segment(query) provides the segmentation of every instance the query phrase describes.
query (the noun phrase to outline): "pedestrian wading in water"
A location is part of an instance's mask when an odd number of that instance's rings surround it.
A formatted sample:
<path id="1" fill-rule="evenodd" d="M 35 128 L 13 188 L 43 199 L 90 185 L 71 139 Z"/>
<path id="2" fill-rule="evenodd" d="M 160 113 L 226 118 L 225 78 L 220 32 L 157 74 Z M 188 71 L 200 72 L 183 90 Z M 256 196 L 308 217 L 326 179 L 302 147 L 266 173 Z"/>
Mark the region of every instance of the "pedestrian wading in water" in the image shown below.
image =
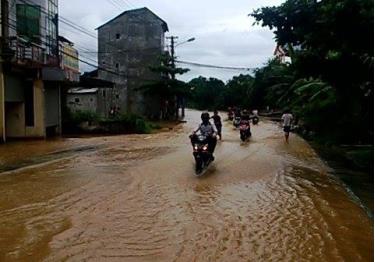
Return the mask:
<path id="1" fill-rule="evenodd" d="M 285 110 L 281 118 L 284 132 L 285 136 L 285 139 L 286 143 L 289 143 L 289 135 L 290 133 L 293 120 L 293 116 L 290 111 L 291 110 L 287 110 L 289 109 Z"/>

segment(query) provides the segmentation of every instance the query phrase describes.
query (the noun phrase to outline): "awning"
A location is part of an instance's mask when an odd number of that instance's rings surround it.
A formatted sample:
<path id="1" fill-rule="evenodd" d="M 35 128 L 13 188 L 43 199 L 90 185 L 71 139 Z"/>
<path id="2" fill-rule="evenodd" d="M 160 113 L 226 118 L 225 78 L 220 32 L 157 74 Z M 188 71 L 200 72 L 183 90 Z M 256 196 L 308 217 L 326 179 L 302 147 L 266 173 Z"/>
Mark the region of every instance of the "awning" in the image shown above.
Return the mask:
<path id="1" fill-rule="evenodd" d="M 65 81 L 65 74 L 63 70 L 57 67 L 43 67 L 42 70 L 42 80 L 45 81 L 56 81 L 60 82 Z"/>

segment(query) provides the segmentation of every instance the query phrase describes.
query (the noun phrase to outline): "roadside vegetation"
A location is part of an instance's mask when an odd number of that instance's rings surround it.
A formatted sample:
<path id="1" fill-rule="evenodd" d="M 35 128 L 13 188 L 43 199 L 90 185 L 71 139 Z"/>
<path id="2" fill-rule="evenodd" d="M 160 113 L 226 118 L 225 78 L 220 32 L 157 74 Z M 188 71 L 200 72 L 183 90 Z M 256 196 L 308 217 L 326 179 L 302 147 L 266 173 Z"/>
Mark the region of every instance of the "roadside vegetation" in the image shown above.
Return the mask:
<path id="1" fill-rule="evenodd" d="M 230 106 L 264 109 L 268 107 L 279 111 L 289 107 L 299 119 L 304 128 L 316 134 L 323 141 L 337 143 L 371 144 L 373 139 L 373 6 L 373 2 L 368 0 L 347 0 L 338 2 L 333 0 L 321 1 L 289 0 L 279 6 L 262 8 L 254 11 L 251 15 L 256 19 L 256 23 L 274 30 L 276 42 L 285 49 L 291 58 L 292 63 L 283 63 L 276 59 L 270 61 L 263 67 L 259 68 L 251 75 L 240 75 L 225 83 L 217 79 L 200 77 L 190 81 L 192 90 L 190 106 L 201 109 L 224 109 Z M 207 101 L 212 101 L 210 108 L 207 108 Z"/>
<path id="2" fill-rule="evenodd" d="M 357 162 L 366 163 L 373 154 L 373 147 L 361 149 L 360 145 L 373 145 L 373 85 L 373 60 L 374 33 L 373 28 L 373 0 L 345 0 L 341 1 L 329 0 L 322 1 L 310 0 L 288 0 L 279 6 L 265 7 L 254 11 L 249 15 L 255 18 L 255 23 L 273 31 L 278 45 L 282 47 L 291 59 L 291 63 L 283 63 L 276 59 L 271 60 L 264 66 L 255 70 L 252 75 L 240 75 L 225 83 L 217 79 L 199 77 L 191 81 L 192 90 L 190 106 L 200 109 L 224 109 L 230 106 L 263 109 L 268 108 L 281 111 L 289 107 L 297 118 L 300 129 L 308 136 L 321 144 L 332 146 L 347 145 L 358 145 L 358 149 L 347 152 Z M 207 108 L 207 101 L 213 101 L 212 106 Z"/>
<path id="3" fill-rule="evenodd" d="M 82 133 L 95 134 L 128 134 L 132 133 L 141 134 L 146 134 L 150 133 L 154 129 L 158 129 L 160 126 L 153 124 L 142 117 L 137 115 L 131 114 L 120 114 L 114 117 L 110 118 L 103 118 L 99 115 L 93 112 L 87 111 L 78 111 L 73 113 L 68 111 L 67 115 L 63 124 L 64 132 L 66 134 L 78 134 Z"/>

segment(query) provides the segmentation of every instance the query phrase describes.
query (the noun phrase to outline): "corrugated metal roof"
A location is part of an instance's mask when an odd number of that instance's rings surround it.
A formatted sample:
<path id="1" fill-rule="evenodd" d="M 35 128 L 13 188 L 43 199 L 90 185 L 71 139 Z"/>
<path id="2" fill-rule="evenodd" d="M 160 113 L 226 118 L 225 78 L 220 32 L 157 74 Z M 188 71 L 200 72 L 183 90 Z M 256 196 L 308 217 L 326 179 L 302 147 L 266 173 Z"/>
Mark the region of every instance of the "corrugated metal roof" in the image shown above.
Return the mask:
<path id="1" fill-rule="evenodd" d="M 68 92 L 70 94 L 90 94 L 97 93 L 99 89 L 97 88 L 83 89 L 85 88 L 71 88 L 73 89 L 69 89 Z"/>

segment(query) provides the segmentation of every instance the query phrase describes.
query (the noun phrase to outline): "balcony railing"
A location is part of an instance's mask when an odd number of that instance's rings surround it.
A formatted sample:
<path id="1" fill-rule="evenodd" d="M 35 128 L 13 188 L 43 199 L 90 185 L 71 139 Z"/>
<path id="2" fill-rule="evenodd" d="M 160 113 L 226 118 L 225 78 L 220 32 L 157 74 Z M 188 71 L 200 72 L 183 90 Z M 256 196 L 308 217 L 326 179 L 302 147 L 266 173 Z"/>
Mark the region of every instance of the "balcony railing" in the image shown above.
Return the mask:
<path id="1" fill-rule="evenodd" d="M 13 51 L 14 55 L 11 59 L 11 62 L 21 66 L 25 66 L 29 67 L 36 68 L 44 66 L 58 66 L 58 61 L 57 56 L 48 55 L 44 47 L 35 43 L 30 42 L 22 38 L 18 37 L 10 37 L 9 40 L 9 48 Z"/>

